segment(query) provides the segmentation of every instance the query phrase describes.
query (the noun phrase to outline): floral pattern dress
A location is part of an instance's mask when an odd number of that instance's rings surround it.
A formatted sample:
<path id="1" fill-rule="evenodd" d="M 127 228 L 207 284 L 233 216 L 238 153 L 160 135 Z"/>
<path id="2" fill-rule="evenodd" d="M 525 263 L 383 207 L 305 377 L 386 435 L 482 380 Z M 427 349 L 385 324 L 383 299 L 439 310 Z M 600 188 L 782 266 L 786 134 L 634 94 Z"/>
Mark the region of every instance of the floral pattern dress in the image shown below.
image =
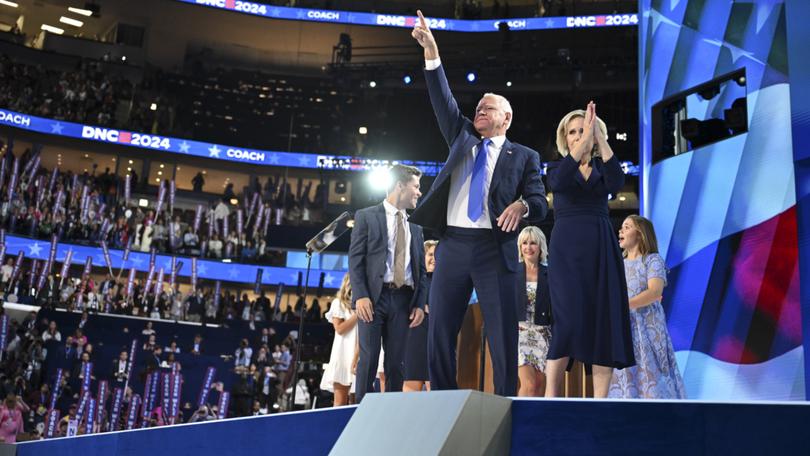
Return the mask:
<path id="1" fill-rule="evenodd" d="M 608 396 L 612 398 L 679 399 L 686 398 L 684 384 L 676 362 L 672 341 L 668 332 L 664 310 L 659 300 L 647 306 L 630 310 L 631 329 L 634 353 L 637 365 L 629 368 L 614 370 Z M 666 268 L 663 260 L 659 254 L 655 253 L 631 260 L 624 259 L 625 273 L 629 298 L 633 297 L 648 289 L 648 279 L 661 278 L 666 285 Z"/>
<path id="2" fill-rule="evenodd" d="M 551 336 L 550 326 L 534 324 L 535 304 L 537 289 L 537 282 L 527 282 L 527 320 L 519 322 L 518 362 L 518 366 L 530 365 L 540 372 L 544 372 L 545 368 Z"/>

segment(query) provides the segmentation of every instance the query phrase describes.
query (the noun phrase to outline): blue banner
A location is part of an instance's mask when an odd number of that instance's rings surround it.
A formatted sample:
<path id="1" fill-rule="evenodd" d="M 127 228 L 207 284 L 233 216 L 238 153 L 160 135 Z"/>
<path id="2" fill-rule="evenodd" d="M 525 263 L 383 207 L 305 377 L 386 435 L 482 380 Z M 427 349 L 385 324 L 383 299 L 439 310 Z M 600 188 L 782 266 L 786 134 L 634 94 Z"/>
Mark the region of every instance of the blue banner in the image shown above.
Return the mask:
<path id="1" fill-rule="evenodd" d="M 82 365 L 82 383 L 81 390 L 84 392 L 89 392 L 91 385 L 93 364 L 92 362 L 84 362 Z"/>
<path id="2" fill-rule="evenodd" d="M 55 409 L 56 403 L 61 391 L 61 385 L 63 377 L 63 368 L 58 368 L 56 372 L 54 383 L 52 390 L 51 400 L 49 406 L 49 410 Z"/>
<path id="3" fill-rule="evenodd" d="M 114 388 L 113 400 L 111 409 L 109 429 L 112 431 L 116 431 L 120 429 L 120 415 L 123 402 L 124 390 L 121 388 Z"/>
<path id="4" fill-rule="evenodd" d="M 216 371 L 216 367 L 208 367 L 206 372 L 198 399 L 197 405 L 200 406 L 205 405 L 213 383 L 214 376 Z"/>
<path id="5" fill-rule="evenodd" d="M 220 395 L 218 403 L 218 419 L 225 419 L 227 416 L 228 406 L 229 408 L 230 393 L 227 391 L 223 391 Z"/>
<path id="6" fill-rule="evenodd" d="M 197 280 L 223 281 L 250 284 L 255 288 L 258 270 L 262 268 L 261 285 L 272 285 L 280 283 L 287 285 L 297 285 L 298 273 L 305 270 L 301 268 L 272 267 L 261 265 L 251 265 L 193 258 L 194 261 L 182 261 L 178 258 L 175 262 L 176 269 L 172 269 L 172 255 L 157 254 L 155 258 L 156 266 L 176 272 L 174 276 L 189 277 L 192 273 L 192 263 L 195 267 Z M 102 248 L 97 247 L 59 243 L 56 250 L 55 262 L 63 263 L 62 274 L 66 279 L 68 273 L 64 263 L 67 252 L 72 252 L 67 260 L 74 264 L 84 264 L 80 259 L 95 258 L 94 264 L 102 264 L 106 262 Z M 49 243 L 19 236 L 6 235 L 6 252 L 24 252 L 31 259 L 46 259 L 49 255 Z M 328 288 L 338 288 L 345 271 L 339 270 L 312 269 L 310 287 L 317 287 L 320 274 L 325 273 L 324 286 Z M 130 251 L 126 266 L 131 266 L 132 271 L 149 272 L 149 253 Z M 109 249 L 110 260 L 113 268 L 119 268 L 125 265 L 123 258 L 125 251 L 114 249 Z M 131 287 L 127 278 L 127 289 Z"/>
<path id="7" fill-rule="evenodd" d="M 103 414 L 105 406 L 109 388 L 107 380 L 103 380 L 99 382 L 97 397 L 96 401 L 97 403 L 96 415 L 99 420 L 103 420 Z M 100 425 L 103 426 L 103 421 L 99 421 Z"/>
<path id="8" fill-rule="evenodd" d="M 56 435 L 59 423 L 60 415 L 60 411 L 52 408 L 48 412 L 46 416 L 45 425 L 45 430 L 44 434 L 46 439 L 52 438 Z"/>
<path id="9" fill-rule="evenodd" d="M 139 395 L 133 394 L 131 398 L 130 406 L 128 411 L 126 425 L 126 429 L 129 430 L 133 429 L 137 421 L 138 415 L 138 410 L 141 404 L 141 399 Z"/>
<path id="10" fill-rule="evenodd" d="M 76 416 L 78 422 L 81 422 L 87 407 L 90 398 L 90 394 L 89 390 L 84 390 L 81 396 Z"/>
<path id="11" fill-rule="evenodd" d="M 2 359 L 7 343 L 9 324 L 9 319 L 8 315 L 4 314 L 0 319 L 0 359 Z"/>
<path id="12" fill-rule="evenodd" d="M 172 373 L 171 376 L 172 385 L 171 389 L 170 414 L 169 422 L 173 425 L 180 410 L 180 401 L 182 388 L 183 378 L 181 374 L 177 373 Z"/>
<path id="13" fill-rule="evenodd" d="M 6 125 L 30 131 L 64 137 L 115 144 L 160 152 L 167 152 L 230 161 L 278 167 L 340 169 L 358 171 L 364 171 L 388 166 L 396 162 L 418 167 L 427 175 L 436 175 L 441 167 L 440 162 L 375 160 L 348 156 L 320 155 L 307 153 L 274 151 L 253 149 L 141 133 L 55 120 L 0 109 L 0 125 Z M 127 190 L 130 185 L 125 185 L 125 198 L 130 199 Z M 12 175 L 15 182 L 16 177 Z"/>
<path id="14" fill-rule="evenodd" d="M 182 2 L 273 19 L 389 27 L 412 28 L 417 20 L 417 16 L 367 13 L 362 12 L 269 6 L 258 3 L 236 0 L 175 0 Z M 626 14 L 531 18 L 472 20 L 465 20 L 442 18 L 426 18 L 428 25 L 431 29 L 456 32 L 497 32 L 502 21 L 506 22 L 511 30 L 541 30 L 621 26 L 638 26 L 638 14 Z"/>
<path id="15" fill-rule="evenodd" d="M 85 430 L 85 434 L 92 434 L 94 431 L 94 425 L 97 411 L 97 407 L 96 400 L 91 397 L 88 401 L 87 408 L 86 426 Z"/>

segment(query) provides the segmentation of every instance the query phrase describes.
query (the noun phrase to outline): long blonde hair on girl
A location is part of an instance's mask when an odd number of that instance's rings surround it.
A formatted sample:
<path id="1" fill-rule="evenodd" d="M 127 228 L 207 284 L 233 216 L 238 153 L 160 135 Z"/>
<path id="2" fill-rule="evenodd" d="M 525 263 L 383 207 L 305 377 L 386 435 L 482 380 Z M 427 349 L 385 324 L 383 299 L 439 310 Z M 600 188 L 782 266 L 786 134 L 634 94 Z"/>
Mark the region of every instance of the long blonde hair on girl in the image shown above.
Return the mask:
<path id="1" fill-rule="evenodd" d="M 349 273 L 346 273 L 343 278 L 340 289 L 339 289 L 336 297 L 340 302 L 344 310 L 351 312 L 351 286 L 350 277 Z"/>

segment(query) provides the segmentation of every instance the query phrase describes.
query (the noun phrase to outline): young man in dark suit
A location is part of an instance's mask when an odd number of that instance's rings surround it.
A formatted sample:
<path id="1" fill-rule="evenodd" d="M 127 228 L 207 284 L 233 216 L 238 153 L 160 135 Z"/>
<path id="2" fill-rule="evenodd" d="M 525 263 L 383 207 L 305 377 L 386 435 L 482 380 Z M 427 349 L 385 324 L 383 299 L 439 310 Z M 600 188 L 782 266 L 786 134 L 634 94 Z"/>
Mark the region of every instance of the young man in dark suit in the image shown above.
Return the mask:
<path id="1" fill-rule="evenodd" d="M 539 221 L 545 217 L 547 210 L 544 187 L 540 175 L 539 155 L 536 151 L 509 141 L 505 136 L 513 117 L 511 105 L 503 96 L 487 93 L 478 103 L 473 122 L 463 116 L 451 92 L 442 67 L 436 42 L 422 15 L 420 11 L 412 35 L 424 49 L 426 68 L 425 75 L 432 105 L 441 131 L 450 148 L 448 159 L 436 178 L 430 190 L 411 217 L 412 222 L 434 230 L 441 236 L 435 255 L 436 264 L 430 291 L 430 317 L 428 344 L 431 389 L 456 389 L 456 343 L 473 287 L 478 294 L 493 362 L 495 392 L 500 395 L 515 396 L 517 381 L 517 295 L 515 275 L 518 265 L 517 230 L 520 220 Z"/>
<path id="2" fill-rule="evenodd" d="M 353 303 L 358 315 L 358 340 L 360 350 L 356 373 L 356 395 L 358 404 L 373 386 L 382 342 L 385 353 L 384 366 L 386 382 L 385 391 L 401 391 L 404 379 L 403 361 L 409 328 L 418 326 L 423 319 L 426 295 L 425 284 L 426 274 L 424 257 L 422 228 L 407 221 L 406 209 L 414 209 L 421 194 L 419 184 L 421 171 L 411 166 L 395 165 L 390 170 L 391 182 L 386 199 L 380 204 L 356 211 L 349 253 L 349 267 Z"/>

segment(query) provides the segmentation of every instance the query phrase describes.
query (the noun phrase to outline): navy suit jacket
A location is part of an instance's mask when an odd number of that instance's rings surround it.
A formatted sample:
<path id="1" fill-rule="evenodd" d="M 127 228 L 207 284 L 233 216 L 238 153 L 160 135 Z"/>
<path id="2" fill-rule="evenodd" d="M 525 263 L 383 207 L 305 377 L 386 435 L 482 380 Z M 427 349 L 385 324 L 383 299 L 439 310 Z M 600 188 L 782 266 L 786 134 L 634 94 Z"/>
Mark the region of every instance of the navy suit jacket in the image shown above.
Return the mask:
<path id="1" fill-rule="evenodd" d="M 507 233 L 498 228 L 496 219 L 509 205 L 522 197 L 529 206 L 528 222 L 539 222 L 545 218 L 548 208 L 544 187 L 541 179 L 539 154 L 530 148 L 511 142 L 507 139 L 504 143 L 494 169 L 488 196 L 488 207 L 495 240 L 500 247 L 503 264 L 510 271 L 516 271 L 518 264 L 517 231 Z M 451 177 L 453 170 L 462 163 L 465 154 L 469 153 L 482 139 L 469 119 L 462 115 L 452 94 L 442 66 L 435 70 L 425 71 L 427 85 L 431 101 L 441 132 L 450 148 L 448 159 L 435 179 L 429 191 L 411 216 L 409 221 L 443 234 L 447 226 L 447 214 Z"/>
<path id="2" fill-rule="evenodd" d="M 360 210 L 355 213 L 354 224 L 351 235 L 351 242 L 349 250 L 349 268 L 352 291 L 352 304 L 353 308 L 358 299 L 366 297 L 370 298 L 373 304 L 378 301 L 383 287 L 388 251 L 388 237 L 385 208 L 382 203 L 374 206 Z M 422 228 L 409 222 L 411 236 L 410 241 L 410 258 L 411 272 L 414 284 L 414 292 L 410 307 L 418 307 L 424 309 L 427 294 L 426 285 L 426 270 L 424 256 L 424 241 Z"/>
<path id="3" fill-rule="evenodd" d="M 552 322 L 551 302 L 547 276 L 547 266 L 541 264 L 538 269 L 537 280 L 537 290 L 535 302 L 533 303 L 534 309 L 534 319 L 532 323 L 539 325 L 550 325 Z M 517 276 L 518 282 L 518 306 L 517 313 L 519 321 L 526 321 L 527 317 L 527 304 L 528 297 L 526 287 L 526 278 L 525 263 L 520 263 Z"/>

